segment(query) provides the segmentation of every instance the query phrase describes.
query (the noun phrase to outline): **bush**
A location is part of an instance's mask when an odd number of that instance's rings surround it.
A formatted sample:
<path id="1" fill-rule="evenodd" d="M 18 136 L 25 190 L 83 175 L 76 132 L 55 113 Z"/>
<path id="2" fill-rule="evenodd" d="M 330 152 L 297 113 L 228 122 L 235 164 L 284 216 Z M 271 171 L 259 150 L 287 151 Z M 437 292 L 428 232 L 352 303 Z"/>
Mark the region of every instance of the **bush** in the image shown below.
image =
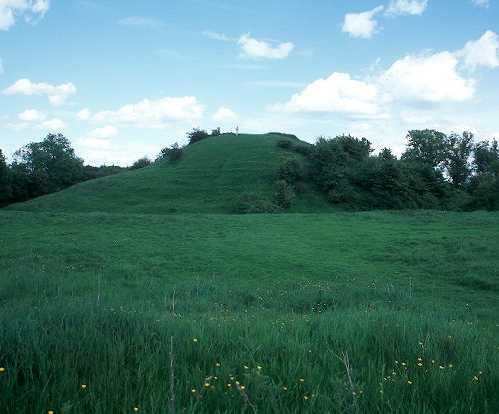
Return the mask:
<path id="1" fill-rule="evenodd" d="M 187 135 L 188 140 L 190 145 L 200 141 L 210 136 L 206 130 L 202 130 L 197 128 L 192 129 L 194 130 L 188 132 Z"/>
<path id="2" fill-rule="evenodd" d="M 296 196 L 293 187 L 287 182 L 283 180 L 278 180 L 276 183 L 276 191 L 275 196 L 276 204 L 283 209 L 287 209 L 290 208 L 292 203 Z"/>
<path id="3" fill-rule="evenodd" d="M 247 214 L 270 213 L 276 213 L 281 210 L 278 205 L 266 199 L 262 198 L 262 196 L 252 192 L 246 192 L 241 195 L 239 199 L 236 203 L 234 207 L 234 212 L 238 214 Z"/>
<path id="4" fill-rule="evenodd" d="M 305 178 L 305 170 L 303 164 L 299 160 L 295 159 L 289 159 L 282 164 L 279 169 L 278 174 L 279 179 L 283 180 L 291 184 L 293 184 Z"/>
<path id="5" fill-rule="evenodd" d="M 163 148 L 160 152 L 156 159 L 156 162 L 162 162 L 166 161 L 171 162 L 173 163 L 178 161 L 182 158 L 183 154 L 183 147 L 179 146 L 179 144 L 175 142 L 172 146 Z"/>
<path id="6" fill-rule="evenodd" d="M 144 168 L 149 166 L 152 164 L 151 160 L 146 157 L 144 157 L 134 162 L 129 168 L 131 170 L 135 170 Z"/>
<path id="7" fill-rule="evenodd" d="M 219 136 L 221 135 L 221 131 L 220 127 L 217 128 L 212 130 L 211 135 L 212 136 Z"/>
<path id="8" fill-rule="evenodd" d="M 294 144 L 290 141 L 286 139 L 282 139 L 277 142 L 277 146 L 281 148 L 289 150 L 292 149 L 293 145 Z"/>

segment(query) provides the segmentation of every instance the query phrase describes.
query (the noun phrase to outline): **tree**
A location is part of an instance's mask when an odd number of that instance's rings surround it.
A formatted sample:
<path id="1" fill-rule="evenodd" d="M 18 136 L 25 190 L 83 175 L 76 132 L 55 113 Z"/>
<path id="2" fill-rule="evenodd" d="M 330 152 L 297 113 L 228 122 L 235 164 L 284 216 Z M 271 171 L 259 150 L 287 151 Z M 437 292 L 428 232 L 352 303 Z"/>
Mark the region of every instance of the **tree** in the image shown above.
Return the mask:
<path id="1" fill-rule="evenodd" d="M 68 139 L 61 134 L 49 134 L 42 142 L 32 143 L 26 145 L 14 153 L 14 160 L 11 166 L 13 174 L 13 189 L 17 196 L 23 199 L 30 198 L 60 190 L 81 181 L 85 179 L 85 173 L 83 165 L 83 160 L 77 157 Z"/>
<path id="2" fill-rule="evenodd" d="M 408 142 L 406 152 L 402 155 L 402 159 L 428 165 L 436 169 L 442 167 L 447 155 L 447 140 L 446 135 L 438 131 L 432 130 L 413 130 L 408 133 L 407 138 Z"/>
<path id="3" fill-rule="evenodd" d="M 211 135 L 212 136 L 220 136 L 221 134 L 221 129 L 222 128 L 218 127 L 217 128 L 212 130 Z"/>
<path id="4" fill-rule="evenodd" d="M 202 130 L 197 128 L 195 128 L 187 133 L 187 137 L 189 141 L 189 145 L 193 144 L 210 136 L 206 130 Z"/>
<path id="5" fill-rule="evenodd" d="M 151 160 L 148 159 L 150 158 L 144 157 L 143 157 L 134 162 L 129 168 L 132 170 L 141 169 L 151 165 Z"/>
<path id="6" fill-rule="evenodd" d="M 490 144 L 488 141 L 483 141 L 478 143 L 475 147 L 474 152 L 474 168 L 475 172 L 479 175 L 487 174 L 492 172 L 495 170 L 494 165 L 499 163 L 499 144 L 497 140 L 493 140 Z"/>
<path id="7" fill-rule="evenodd" d="M 453 185 L 458 188 L 462 188 L 469 181 L 471 174 L 471 169 L 470 158 L 473 151 L 473 133 L 464 131 L 462 135 L 456 134 L 452 134 L 447 137 L 446 148 L 447 154 L 445 162 L 448 174 Z"/>
<path id="8" fill-rule="evenodd" d="M 163 148 L 158 155 L 156 159 L 156 162 L 162 162 L 164 161 L 175 162 L 179 161 L 182 157 L 184 152 L 183 147 L 180 147 L 178 143 L 174 143 L 172 146 Z"/>
<path id="9" fill-rule="evenodd" d="M 10 171 L 7 165 L 5 157 L 1 149 L 0 150 L 0 205 L 6 203 L 10 200 L 12 195 L 11 192 L 12 191 L 11 184 L 11 176 Z"/>

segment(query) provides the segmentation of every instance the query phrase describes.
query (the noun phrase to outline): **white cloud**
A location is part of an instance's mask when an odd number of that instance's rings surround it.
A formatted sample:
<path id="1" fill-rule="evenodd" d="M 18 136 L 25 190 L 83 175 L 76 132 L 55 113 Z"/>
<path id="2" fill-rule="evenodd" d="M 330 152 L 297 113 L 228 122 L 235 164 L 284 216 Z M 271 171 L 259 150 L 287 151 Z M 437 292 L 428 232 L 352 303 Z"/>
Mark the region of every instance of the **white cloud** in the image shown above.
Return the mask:
<path id="1" fill-rule="evenodd" d="M 203 35 L 211 39 L 221 41 L 227 42 L 231 42 L 235 40 L 233 39 L 226 35 L 227 34 L 211 31 L 207 30 L 209 31 L 206 31 L 202 32 Z"/>
<path id="2" fill-rule="evenodd" d="M 419 15 L 423 14 L 426 9 L 428 5 L 428 0 L 392 0 L 389 5 L 386 11 L 386 15 Z"/>
<path id="3" fill-rule="evenodd" d="M 140 28 L 159 29 L 165 25 L 160 20 L 148 17 L 138 16 L 131 16 L 122 19 L 118 21 L 118 25 L 119 24 L 123 26 L 128 26 Z"/>
<path id="4" fill-rule="evenodd" d="M 62 84 L 57 86 L 46 83 L 34 83 L 27 79 L 20 79 L 3 91 L 4 95 L 47 95 L 49 100 L 52 105 L 57 106 L 62 105 L 69 96 L 76 93 L 76 87 L 71 83 Z"/>
<path id="5" fill-rule="evenodd" d="M 363 38 L 365 39 L 370 38 L 376 33 L 378 26 L 378 22 L 373 18 L 384 10 L 384 6 L 378 6 L 372 10 L 364 12 L 358 13 L 349 13 L 345 15 L 343 24 L 342 31 L 349 34 L 351 37 L 358 38 Z"/>
<path id="6" fill-rule="evenodd" d="M 145 99 L 137 103 L 126 105 L 116 110 L 107 110 L 96 113 L 91 119 L 97 122 L 103 122 L 115 124 L 124 124 L 135 125 L 147 128 L 154 128 L 162 127 L 166 121 L 191 121 L 199 119 L 203 116 L 204 110 L 203 106 L 199 104 L 196 97 L 187 96 L 185 97 L 167 97 L 157 100 L 153 100 Z"/>
<path id="7" fill-rule="evenodd" d="M 0 57 L 0 75 L 3 75 L 4 73 L 4 69 L 2 60 Z"/>
<path id="8" fill-rule="evenodd" d="M 499 67 L 499 36 L 494 32 L 489 30 L 484 33 L 480 39 L 467 42 L 464 48 L 456 54 L 456 55 L 464 60 L 464 65 L 471 69 L 475 69 L 479 67 L 495 68 Z"/>
<path id="9" fill-rule="evenodd" d="M 54 118 L 49 120 L 48 120 L 41 123 L 39 127 L 42 129 L 46 129 L 52 131 L 58 131 L 63 130 L 67 128 L 67 124 L 65 122 L 58 118 Z"/>
<path id="10" fill-rule="evenodd" d="M 237 118 L 237 117 L 236 113 L 231 110 L 230 108 L 224 107 L 220 107 L 213 116 L 213 120 L 217 121 L 218 122 L 223 122 L 233 120 Z"/>
<path id="11" fill-rule="evenodd" d="M 475 80 L 465 78 L 457 71 L 458 59 L 454 54 L 449 52 L 442 52 L 430 55 L 409 55 L 397 61 L 385 72 L 381 75 L 378 81 L 386 95 L 388 99 L 409 102 L 442 102 L 446 101 L 453 102 L 465 101 L 473 97 L 475 92 Z"/>
<path id="12" fill-rule="evenodd" d="M 294 48 L 294 44 L 290 42 L 283 43 L 273 46 L 269 43 L 265 41 L 252 38 L 250 34 L 245 34 L 239 38 L 238 43 L 241 47 L 243 56 L 256 59 L 283 59 L 287 58 Z"/>
<path id="13" fill-rule="evenodd" d="M 116 127 L 109 125 L 108 125 L 101 128 L 93 129 L 95 130 L 91 131 L 90 136 L 101 139 L 108 139 L 113 137 L 117 135 L 119 131 Z"/>
<path id="14" fill-rule="evenodd" d="M 352 79 L 349 74 L 336 72 L 327 78 L 317 80 L 308 85 L 303 91 L 292 96 L 291 100 L 283 105 L 279 105 L 274 108 L 292 112 L 337 112 L 347 114 L 373 116 L 379 114 L 380 110 L 378 106 L 379 99 L 377 86 L 360 80 Z"/>
<path id="15" fill-rule="evenodd" d="M 84 108 L 77 113 L 77 118 L 84 121 L 89 120 L 91 116 L 91 112 L 88 108 Z"/>
<path id="16" fill-rule="evenodd" d="M 0 0 L 0 30 L 8 31 L 13 26 L 14 26 L 18 17 L 24 17 L 25 21 L 30 22 L 43 17 L 50 7 L 50 0 Z"/>
<path id="17" fill-rule="evenodd" d="M 477 6 L 479 7 L 488 8 L 490 5 L 490 0 L 472 0 L 472 3 Z"/>
<path id="18" fill-rule="evenodd" d="M 28 109 L 23 112 L 19 114 L 18 113 L 18 118 L 23 121 L 30 122 L 39 122 L 45 120 L 46 116 L 42 113 L 39 111 L 35 109 Z"/>

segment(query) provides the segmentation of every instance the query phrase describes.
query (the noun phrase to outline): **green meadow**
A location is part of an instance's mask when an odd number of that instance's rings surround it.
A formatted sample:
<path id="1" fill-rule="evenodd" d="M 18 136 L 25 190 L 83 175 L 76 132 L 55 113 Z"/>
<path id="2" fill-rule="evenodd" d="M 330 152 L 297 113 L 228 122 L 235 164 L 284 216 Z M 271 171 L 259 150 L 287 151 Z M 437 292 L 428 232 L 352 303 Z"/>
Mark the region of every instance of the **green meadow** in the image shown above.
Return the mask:
<path id="1" fill-rule="evenodd" d="M 178 164 L 152 167 L 82 183 L 63 191 L 0 210 L 0 413 L 13 413 L 315 413 L 499 413 L 499 214 L 483 212 L 463 213 L 427 211 L 399 212 L 337 212 L 312 188 L 305 188 L 288 214 L 233 214 L 233 201 L 241 192 L 251 190 L 271 194 L 277 166 L 286 152 L 276 146 L 278 136 L 226 136 L 192 145 Z"/>

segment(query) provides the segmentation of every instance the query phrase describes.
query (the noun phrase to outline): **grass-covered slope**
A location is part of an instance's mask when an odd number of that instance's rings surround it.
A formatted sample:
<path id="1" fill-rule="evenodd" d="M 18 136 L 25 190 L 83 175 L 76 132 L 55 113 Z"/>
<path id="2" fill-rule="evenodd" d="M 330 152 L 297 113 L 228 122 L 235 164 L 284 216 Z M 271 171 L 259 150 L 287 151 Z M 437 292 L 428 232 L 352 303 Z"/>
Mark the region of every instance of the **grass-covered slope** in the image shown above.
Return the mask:
<path id="1" fill-rule="evenodd" d="M 187 147 L 184 156 L 178 163 L 158 165 L 86 182 L 57 193 L 46 196 L 24 203 L 11 206 L 12 210 L 35 211 L 145 213 L 163 214 L 168 213 L 225 213 L 232 212 L 235 204 L 243 192 L 254 192 L 268 199 L 272 199 L 275 189 L 274 185 L 280 164 L 284 159 L 298 156 L 277 147 L 277 142 L 284 138 L 277 134 L 255 135 L 243 135 L 224 134 L 217 137 L 211 137 Z M 304 212 L 328 209 L 327 203 L 316 193 L 310 189 L 298 197 L 293 210 Z"/>

